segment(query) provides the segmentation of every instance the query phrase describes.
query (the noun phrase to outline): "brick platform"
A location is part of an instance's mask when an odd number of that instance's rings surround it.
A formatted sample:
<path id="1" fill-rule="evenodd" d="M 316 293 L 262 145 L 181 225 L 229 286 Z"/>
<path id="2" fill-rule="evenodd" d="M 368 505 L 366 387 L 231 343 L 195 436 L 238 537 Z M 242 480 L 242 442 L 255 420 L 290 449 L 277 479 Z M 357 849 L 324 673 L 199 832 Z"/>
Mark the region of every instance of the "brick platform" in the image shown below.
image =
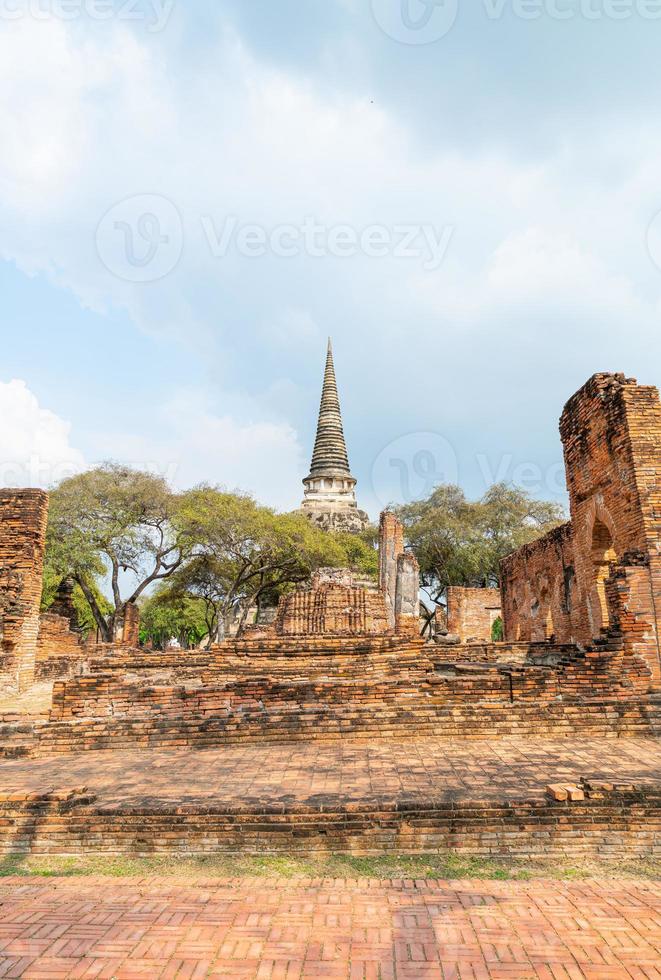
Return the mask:
<path id="1" fill-rule="evenodd" d="M 0 886 L 0 976 L 32 978 L 191 978 L 263 980 L 447 980 L 501 978 L 555 980 L 659 980 L 661 976 L 661 888 L 658 883 L 635 881 L 535 882 L 445 881 L 204 880 L 187 883 L 173 879 L 118 880 L 98 879 L 5 880 Z"/>
<path id="2" fill-rule="evenodd" d="M 40 727 L 33 751 L 36 755 L 105 749 L 122 750 L 136 746 L 205 748 L 225 744 L 296 740 L 333 741 L 349 738 L 372 739 L 385 736 L 404 740 L 422 735 L 435 735 L 440 739 L 489 738 L 495 735 L 539 738 L 645 736 L 661 733 L 661 700 L 641 698 L 596 700 L 585 703 L 535 700 L 534 677 L 523 674 L 517 680 L 527 685 L 527 703 L 505 701 L 515 682 L 507 675 L 478 677 L 469 674 L 447 681 L 440 676 L 434 686 L 436 697 L 405 683 L 400 685 L 280 684 L 266 680 L 222 687 L 181 688 L 115 687 L 110 698 L 101 690 L 95 707 L 90 698 L 90 714 L 59 719 L 55 710 L 48 725 Z M 434 753 L 445 752 L 445 746 L 433 746 Z M 84 690 L 84 677 L 74 697 Z"/>
<path id="3" fill-rule="evenodd" d="M 278 852 L 349 851 L 354 853 L 417 852 L 453 849 L 476 854 L 507 854 L 530 856 L 599 854 L 606 858 L 658 856 L 661 852 L 661 743 L 654 739 L 531 741 L 510 739 L 445 745 L 442 754 L 434 738 L 403 742 L 385 741 L 233 746 L 199 752 L 142 750 L 89 754 L 0 763 L 0 850 L 7 852 L 62 853 Z M 582 778 L 589 780 L 579 801 L 553 799 L 545 792 L 550 784 L 579 783 Z"/>

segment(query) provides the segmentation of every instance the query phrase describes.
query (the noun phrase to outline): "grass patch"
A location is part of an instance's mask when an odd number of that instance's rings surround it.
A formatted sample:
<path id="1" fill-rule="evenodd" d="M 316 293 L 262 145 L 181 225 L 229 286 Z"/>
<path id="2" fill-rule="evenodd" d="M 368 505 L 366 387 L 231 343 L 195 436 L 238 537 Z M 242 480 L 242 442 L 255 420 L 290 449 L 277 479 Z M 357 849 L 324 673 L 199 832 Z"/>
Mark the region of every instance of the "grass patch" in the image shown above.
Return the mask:
<path id="1" fill-rule="evenodd" d="M 0 863 L 0 877 L 105 876 L 118 878 L 125 877 L 170 876 L 196 878 L 223 877 L 297 878 L 374 879 L 461 879 L 528 880 L 541 877 L 562 880 L 589 878 L 636 878 L 661 879 L 661 861 L 604 862 L 593 860 L 571 863 L 557 859 L 545 861 L 530 861 L 507 858 L 489 859 L 447 853 L 410 856 L 396 855 L 365 857 L 342 855 L 297 856 L 291 855 L 231 855 L 140 857 L 120 856 L 43 857 L 18 855 L 5 857 Z"/>

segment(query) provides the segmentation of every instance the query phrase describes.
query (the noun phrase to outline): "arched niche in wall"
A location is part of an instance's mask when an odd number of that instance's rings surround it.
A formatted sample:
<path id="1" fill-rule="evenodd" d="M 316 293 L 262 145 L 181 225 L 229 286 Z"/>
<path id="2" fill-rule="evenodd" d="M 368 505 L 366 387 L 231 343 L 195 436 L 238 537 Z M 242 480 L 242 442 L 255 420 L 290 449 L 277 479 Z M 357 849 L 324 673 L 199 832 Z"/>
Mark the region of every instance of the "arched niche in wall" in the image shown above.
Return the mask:
<path id="1" fill-rule="evenodd" d="M 611 532 L 608 526 L 597 515 L 593 527 L 590 553 L 591 563 L 591 579 L 590 602 L 593 630 L 595 637 L 603 630 L 610 626 L 610 619 L 605 584 L 610 574 L 610 566 L 612 562 L 616 561 L 617 557 Z"/>

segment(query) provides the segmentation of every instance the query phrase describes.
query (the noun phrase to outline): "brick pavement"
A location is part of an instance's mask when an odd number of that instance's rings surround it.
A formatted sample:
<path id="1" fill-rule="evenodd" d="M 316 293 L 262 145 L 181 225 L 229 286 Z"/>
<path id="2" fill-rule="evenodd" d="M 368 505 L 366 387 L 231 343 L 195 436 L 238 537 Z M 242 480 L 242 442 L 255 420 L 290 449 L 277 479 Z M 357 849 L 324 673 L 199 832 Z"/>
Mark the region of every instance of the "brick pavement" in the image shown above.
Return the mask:
<path id="1" fill-rule="evenodd" d="M 661 980 L 661 883 L 646 881 L 422 881 L 238 879 L 216 880 L 63 878 L 57 879 L 5 879 L 0 885 L 0 978 L 187 978 L 282 980 L 333 978 L 337 980 L 445 980 L 495 978 L 559 980 L 635 978 L 639 980 Z"/>
<path id="2" fill-rule="evenodd" d="M 327 743 L 301 742 L 231 746 L 195 751 L 188 749 L 140 749 L 0 761 L 0 786 L 3 792 L 37 792 L 86 785 L 106 806 L 173 801 L 182 804 L 209 801 L 313 802 L 317 797 L 336 797 L 339 802 L 356 800 L 441 797 L 446 793 L 465 798 L 543 796 L 547 783 L 576 781 L 582 776 L 639 784 L 661 778 L 661 739 L 499 739 L 440 743 L 434 737 L 403 741 L 385 740 Z"/>

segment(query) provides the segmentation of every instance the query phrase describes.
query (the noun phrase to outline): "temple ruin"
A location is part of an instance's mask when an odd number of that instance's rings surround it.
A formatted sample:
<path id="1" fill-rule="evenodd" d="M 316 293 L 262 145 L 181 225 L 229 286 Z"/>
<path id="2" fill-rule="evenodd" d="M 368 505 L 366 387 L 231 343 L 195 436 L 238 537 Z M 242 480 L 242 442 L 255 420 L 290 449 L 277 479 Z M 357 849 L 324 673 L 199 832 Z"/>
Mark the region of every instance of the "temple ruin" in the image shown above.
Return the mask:
<path id="1" fill-rule="evenodd" d="M 0 608 L 2 612 L 2 671 L 23 687 L 37 676 L 55 678 L 49 711 L 38 716 L 0 713 L 0 764 L 5 792 L 0 792 L 0 852 L 66 853 L 347 852 L 359 854 L 453 850 L 483 856 L 649 858 L 661 848 L 661 785 L 658 778 L 661 684 L 658 652 L 661 599 L 661 410 L 657 391 L 619 375 L 597 374 L 568 402 L 561 420 L 572 520 L 503 560 L 502 591 L 450 588 L 447 623 L 457 637 L 451 645 L 428 643 L 420 635 L 417 561 L 405 547 L 404 529 L 393 512 L 380 515 L 378 584 L 363 581 L 346 569 L 320 569 L 309 584 L 282 595 L 275 619 L 201 650 L 138 650 L 136 612 L 124 610 L 121 642 L 83 646 L 71 625 L 71 588 L 63 583 L 39 630 L 39 598 L 47 497 L 36 491 L 0 493 Z M 329 350 L 317 464 L 336 480 L 343 443 Z M 494 643 L 490 633 L 502 607 L 506 639 Z M 38 781 L 47 766 L 48 789 Z M 191 749 L 206 750 L 201 763 Z"/>
<path id="2" fill-rule="evenodd" d="M 506 558 L 502 564 L 502 597 L 506 640 L 514 641 L 555 642 L 589 646 L 596 643 L 643 658 L 657 686 L 661 681 L 661 405 L 657 389 L 616 374 L 595 374 L 566 404 L 560 423 L 572 520 Z"/>
<path id="3" fill-rule="evenodd" d="M 317 429 L 310 473 L 304 480 L 305 494 L 301 509 L 306 516 L 325 530 L 356 533 L 364 529 L 369 524 L 369 516 L 358 508 L 355 491 L 357 482 L 350 471 L 335 373 L 332 346 L 329 340 Z"/>

